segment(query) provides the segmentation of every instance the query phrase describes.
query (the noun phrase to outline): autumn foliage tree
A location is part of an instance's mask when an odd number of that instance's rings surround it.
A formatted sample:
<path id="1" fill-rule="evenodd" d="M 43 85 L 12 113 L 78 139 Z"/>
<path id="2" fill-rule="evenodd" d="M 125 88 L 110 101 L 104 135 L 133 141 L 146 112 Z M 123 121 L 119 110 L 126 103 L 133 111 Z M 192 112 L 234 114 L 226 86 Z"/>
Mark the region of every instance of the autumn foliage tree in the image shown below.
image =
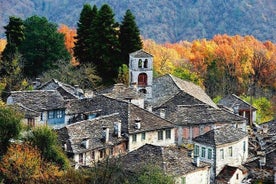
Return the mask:
<path id="1" fill-rule="evenodd" d="M 75 45 L 75 40 L 76 42 L 75 38 L 77 34 L 75 29 L 72 29 L 67 26 L 63 24 L 59 27 L 58 32 L 59 32 L 63 34 L 64 34 L 64 40 L 65 46 L 67 50 L 70 54 L 72 59 L 71 58 L 71 62 L 73 65 L 77 65 L 79 63 L 77 63 L 75 58 L 74 57 L 74 51 L 73 49 Z"/>
<path id="2" fill-rule="evenodd" d="M 22 115 L 12 107 L 9 107 L 1 103 L 0 104 L 0 157 L 4 154 L 5 154 L 10 144 L 11 139 L 16 139 L 19 135 L 22 128 L 21 121 Z"/>
<path id="3" fill-rule="evenodd" d="M 3 157 L 0 163 L 0 171 L 4 178 L 6 183 L 24 184 L 31 183 L 48 183 L 55 180 L 63 174 L 63 171 L 60 171 L 58 167 L 51 163 L 43 160 L 38 149 L 26 143 L 22 144 L 12 144 L 9 148 L 7 152 Z"/>

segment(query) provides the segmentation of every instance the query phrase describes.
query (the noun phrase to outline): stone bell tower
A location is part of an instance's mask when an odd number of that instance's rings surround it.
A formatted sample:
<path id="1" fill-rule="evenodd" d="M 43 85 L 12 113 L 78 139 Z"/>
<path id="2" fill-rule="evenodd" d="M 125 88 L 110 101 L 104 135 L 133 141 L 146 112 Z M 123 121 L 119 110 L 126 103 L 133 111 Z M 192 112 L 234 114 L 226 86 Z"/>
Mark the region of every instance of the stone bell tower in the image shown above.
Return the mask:
<path id="1" fill-rule="evenodd" d="M 137 51 L 129 54 L 129 86 L 131 86 L 137 89 L 137 91 L 141 92 L 145 94 L 145 99 L 147 100 L 151 100 L 152 96 L 152 91 L 153 71 L 153 56 L 143 50 L 139 50 Z"/>

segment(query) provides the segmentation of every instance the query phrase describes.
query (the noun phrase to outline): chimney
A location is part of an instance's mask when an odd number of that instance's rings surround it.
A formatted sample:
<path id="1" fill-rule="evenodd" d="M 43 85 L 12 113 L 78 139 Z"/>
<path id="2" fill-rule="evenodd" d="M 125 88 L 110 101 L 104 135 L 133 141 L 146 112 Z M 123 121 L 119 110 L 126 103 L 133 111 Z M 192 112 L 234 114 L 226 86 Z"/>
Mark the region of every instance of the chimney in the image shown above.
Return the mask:
<path id="1" fill-rule="evenodd" d="M 148 105 L 146 109 L 150 112 L 152 112 L 152 105 Z"/>
<path id="2" fill-rule="evenodd" d="M 193 164 L 197 167 L 199 167 L 200 163 L 200 160 L 198 156 L 194 156 L 194 160 Z"/>
<path id="3" fill-rule="evenodd" d="M 135 120 L 135 127 L 136 129 L 140 129 L 141 127 L 141 120 L 138 116 Z"/>
<path id="4" fill-rule="evenodd" d="M 86 138 L 82 140 L 81 145 L 83 147 L 86 149 L 88 149 L 89 145 L 89 140 L 90 139 Z"/>
<path id="5" fill-rule="evenodd" d="M 107 127 L 103 127 L 103 131 L 102 134 L 104 142 L 107 143 L 109 140 L 109 128 Z"/>
<path id="6" fill-rule="evenodd" d="M 165 118 L 165 109 L 160 109 L 160 116 L 161 118 Z"/>
<path id="7" fill-rule="evenodd" d="M 33 85 L 35 89 L 39 86 L 40 86 L 41 83 L 40 78 L 36 78 L 34 82 L 32 82 Z"/>
<path id="8" fill-rule="evenodd" d="M 233 108 L 234 114 L 237 114 L 238 116 L 239 112 L 239 104 L 236 104 Z"/>
<path id="9" fill-rule="evenodd" d="M 122 137 L 121 136 L 121 122 L 118 122 L 118 138 Z"/>
<path id="10" fill-rule="evenodd" d="M 114 122 L 114 135 L 118 136 L 119 139 L 121 136 L 121 122 Z"/>

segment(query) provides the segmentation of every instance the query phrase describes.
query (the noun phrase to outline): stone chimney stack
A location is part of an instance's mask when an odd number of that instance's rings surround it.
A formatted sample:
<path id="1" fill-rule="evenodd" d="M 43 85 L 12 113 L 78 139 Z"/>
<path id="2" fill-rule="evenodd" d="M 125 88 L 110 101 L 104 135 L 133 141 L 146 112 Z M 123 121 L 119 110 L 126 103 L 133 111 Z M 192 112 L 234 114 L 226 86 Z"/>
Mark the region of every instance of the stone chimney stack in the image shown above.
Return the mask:
<path id="1" fill-rule="evenodd" d="M 109 142 L 109 128 L 107 127 L 103 127 L 103 131 L 102 134 L 103 132 L 102 136 L 103 134 L 103 139 L 105 143 Z"/>
<path id="2" fill-rule="evenodd" d="M 161 118 L 165 118 L 165 109 L 160 109 L 160 116 Z"/>
<path id="3" fill-rule="evenodd" d="M 194 156 L 194 165 L 197 167 L 199 167 L 200 163 L 200 158 L 198 156 Z"/>

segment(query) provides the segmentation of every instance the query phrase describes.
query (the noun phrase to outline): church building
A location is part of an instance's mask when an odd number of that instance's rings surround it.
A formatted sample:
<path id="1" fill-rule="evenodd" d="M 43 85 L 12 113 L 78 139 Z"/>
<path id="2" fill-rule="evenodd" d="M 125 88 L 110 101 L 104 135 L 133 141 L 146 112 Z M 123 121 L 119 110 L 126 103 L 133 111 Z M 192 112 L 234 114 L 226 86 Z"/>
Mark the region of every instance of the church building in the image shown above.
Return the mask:
<path id="1" fill-rule="evenodd" d="M 135 88 L 140 92 L 144 93 L 145 95 L 146 100 L 150 101 L 152 97 L 152 91 L 153 71 L 153 56 L 143 50 L 139 50 L 137 51 L 129 54 L 129 86 L 131 86 Z"/>

